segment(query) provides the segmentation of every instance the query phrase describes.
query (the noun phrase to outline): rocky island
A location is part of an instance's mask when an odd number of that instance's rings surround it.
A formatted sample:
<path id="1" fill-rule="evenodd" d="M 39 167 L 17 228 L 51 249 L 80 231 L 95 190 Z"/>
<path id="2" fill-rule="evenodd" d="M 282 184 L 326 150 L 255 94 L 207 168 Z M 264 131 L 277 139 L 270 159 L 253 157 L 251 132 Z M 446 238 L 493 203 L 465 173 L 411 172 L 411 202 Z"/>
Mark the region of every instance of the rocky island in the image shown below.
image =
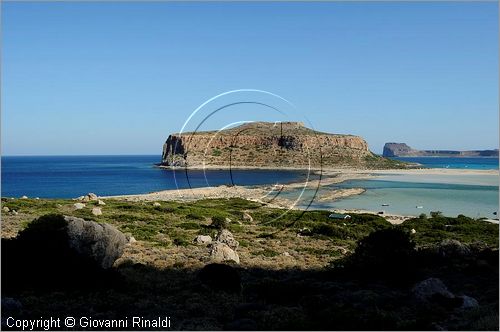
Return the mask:
<path id="1" fill-rule="evenodd" d="M 371 168 L 402 168 L 404 164 L 381 157 L 371 152 L 366 141 L 360 136 L 324 133 L 308 128 L 299 122 L 254 122 L 245 124 L 232 128 L 219 131 L 188 132 L 180 134 L 171 134 L 163 146 L 162 160 L 161 165 L 171 167 L 183 167 L 188 166 L 193 168 L 202 167 L 280 168 L 309 167 L 317 168 L 340 167 Z"/>
<path id="2" fill-rule="evenodd" d="M 449 157 L 499 157 L 499 149 L 489 150 L 471 150 L 467 151 L 445 150 L 417 150 L 412 148 L 405 143 L 385 143 L 383 151 L 383 157 L 419 157 L 426 156 Z"/>

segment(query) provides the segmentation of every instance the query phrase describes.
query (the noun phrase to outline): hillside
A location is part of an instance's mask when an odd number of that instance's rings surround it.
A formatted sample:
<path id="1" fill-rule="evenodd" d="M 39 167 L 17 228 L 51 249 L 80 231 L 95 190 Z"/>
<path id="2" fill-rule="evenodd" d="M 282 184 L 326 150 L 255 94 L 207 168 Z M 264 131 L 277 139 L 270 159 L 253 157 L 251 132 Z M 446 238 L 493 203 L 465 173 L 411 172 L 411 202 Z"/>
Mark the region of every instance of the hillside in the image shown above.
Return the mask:
<path id="1" fill-rule="evenodd" d="M 498 157 L 499 153 L 498 149 L 492 150 L 471 150 L 467 151 L 445 150 L 417 150 L 412 148 L 405 143 L 387 143 L 384 145 L 383 156 L 386 157 L 411 157 L 428 156 L 451 157 Z"/>
<path id="2" fill-rule="evenodd" d="M 204 166 L 221 167 L 304 167 L 310 166 L 314 168 L 324 167 L 388 168 L 404 167 L 402 163 L 392 161 L 373 154 L 369 149 L 365 140 L 359 136 L 349 135 L 332 134 L 315 131 L 298 122 L 284 122 L 280 123 L 260 122 L 255 122 L 220 131 L 191 132 L 170 135 L 163 146 L 162 165 L 167 166 L 179 166 L 200 167 Z"/>

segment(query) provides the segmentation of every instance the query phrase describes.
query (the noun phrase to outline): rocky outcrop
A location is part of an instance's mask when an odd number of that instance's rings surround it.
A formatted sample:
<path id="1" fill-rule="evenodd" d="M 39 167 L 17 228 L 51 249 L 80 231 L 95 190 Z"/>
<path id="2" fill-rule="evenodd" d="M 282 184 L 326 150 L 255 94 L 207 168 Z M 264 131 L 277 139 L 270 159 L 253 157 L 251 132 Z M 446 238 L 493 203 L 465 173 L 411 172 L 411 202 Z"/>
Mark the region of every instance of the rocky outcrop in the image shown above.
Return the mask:
<path id="1" fill-rule="evenodd" d="M 68 236 L 69 247 L 84 256 L 92 259 L 100 266 L 105 269 L 109 268 L 113 265 L 114 261 L 121 256 L 128 241 L 124 234 L 119 231 L 114 227 L 105 223 L 101 224 L 79 218 L 66 216 L 65 219 L 67 223 L 66 231 Z"/>
<path id="2" fill-rule="evenodd" d="M 359 136 L 330 134 L 314 131 L 297 122 L 270 123 L 266 122 L 256 122 L 221 131 L 217 131 L 175 134 L 170 135 L 163 146 L 162 165 L 167 166 L 182 166 L 199 167 L 203 165 L 218 166 L 292 167 L 303 166 L 356 166 L 363 167 L 381 159 L 370 151 L 365 140 Z"/>
<path id="3" fill-rule="evenodd" d="M 235 239 L 232 233 L 226 229 L 221 229 L 217 234 L 215 238 L 215 241 L 226 244 L 228 246 L 232 249 L 235 250 L 239 247 L 239 242 L 235 240 Z"/>
<path id="4" fill-rule="evenodd" d="M 210 244 L 212 242 L 212 238 L 208 235 L 198 235 L 193 241 L 195 244 L 202 245 Z"/>
<path id="5" fill-rule="evenodd" d="M 225 243 L 217 242 L 218 241 L 211 243 L 210 252 L 210 257 L 213 262 L 217 262 L 219 263 L 221 262 L 232 261 L 238 264 L 240 263 L 239 257 L 237 253 L 226 244 Z"/>
<path id="6" fill-rule="evenodd" d="M 97 287 L 103 286 L 113 278 L 113 272 L 111 268 L 116 260 L 120 257 L 129 241 L 126 236 L 114 227 L 108 224 L 102 224 L 80 218 L 57 215 L 45 215 L 33 221 L 13 239 L 2 239 L 2 267 L 9 272 L 1 275 L 7 281 L 1 285 L 7 285 L 9 290 L 37 288 L 46 290 L 51 289 Z"/>
<path id="7" fill-rule="evenodd" d="M 383 157 L 410 157 L 429 156 L 452 157 L 499 157 L 499 149 L 491 150 L 474 150 L 466 151 L 444 150 L 417 150 L 412 148 L 404 143 L 385 143 L 383 151 Z"/>

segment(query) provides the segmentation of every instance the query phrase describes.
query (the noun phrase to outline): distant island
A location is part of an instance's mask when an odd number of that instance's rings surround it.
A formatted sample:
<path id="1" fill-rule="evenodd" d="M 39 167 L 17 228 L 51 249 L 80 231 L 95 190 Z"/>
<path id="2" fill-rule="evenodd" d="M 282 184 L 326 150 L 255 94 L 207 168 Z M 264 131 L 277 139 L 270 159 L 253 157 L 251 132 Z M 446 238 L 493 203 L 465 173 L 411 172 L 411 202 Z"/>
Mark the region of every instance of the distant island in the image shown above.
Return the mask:
<path id="1" fill-rule="evenodd" d="M 414 157 L 427 156 L 450 157 L 499 157 L 499 149 L 489 150 L 472 150 L 466 151 L 444 150 L 417 150 L 412 148 L 405 143 L 385 143 L 383 151 L 383 157 Z"/>
<path id="2" fill-rule="evenodd" d="M 351 135 L 323 133 L 307 128 L 302 122 L 252 122 L 232 128 L 219 131 L 188 132 L 180 134 L 171 134 L 163 146 L 161 165 L 169 167 L 204 167 L 277 168 L 332 167 L 379 168 L 401 168 L 406 164 L 381 157 L 371 152 L 366 141 L 362 137 Z"/>

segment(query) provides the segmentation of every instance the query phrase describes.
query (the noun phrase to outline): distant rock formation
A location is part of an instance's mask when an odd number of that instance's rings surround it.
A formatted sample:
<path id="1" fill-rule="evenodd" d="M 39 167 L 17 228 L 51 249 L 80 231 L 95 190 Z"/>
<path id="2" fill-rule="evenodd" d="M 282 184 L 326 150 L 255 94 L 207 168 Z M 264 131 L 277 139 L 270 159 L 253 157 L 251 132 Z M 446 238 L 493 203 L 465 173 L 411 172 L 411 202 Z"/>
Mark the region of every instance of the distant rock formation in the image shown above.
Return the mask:
<path id="1" fill-rule="evenodd" d="M 491 150 L 474 150 L 466 151 L 444 150 L 417 150 L 412 148 L 404 143 L 385 143 L 383 151 L 383 157 L 411 157 L 428 156 L 451 157 L 499 157 L 499 149 Z"/>
<path id="2" fill-rule="evenodd" d="M 191 132 L 170 135 L 163 146 L 162 160 L 161 164 L 165 166 L 178 166 L 200 167 L 204 165 L 210 166 L 235 167 L 316 167 L 346 166 L 364 168 L 380 168 L 395 167 L 394 163 L 372 153 L 364 139 L 358 136 L 323 133 L 305 127 L 303 123 L 297 122 L 255 122 L 241 125 L 237 127 L 220 131 Z"/>

